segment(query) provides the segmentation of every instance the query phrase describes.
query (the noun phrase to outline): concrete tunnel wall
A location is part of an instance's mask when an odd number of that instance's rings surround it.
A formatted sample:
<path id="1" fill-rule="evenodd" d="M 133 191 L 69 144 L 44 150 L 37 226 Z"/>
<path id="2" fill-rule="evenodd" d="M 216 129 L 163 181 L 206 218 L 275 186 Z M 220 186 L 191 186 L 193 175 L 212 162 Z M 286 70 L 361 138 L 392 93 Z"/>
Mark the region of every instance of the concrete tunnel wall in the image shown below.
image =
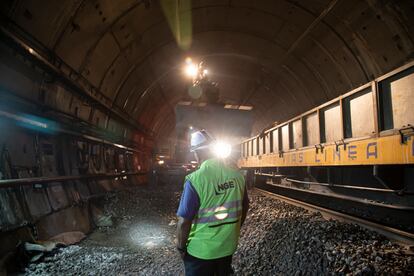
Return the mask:
<path id="1" fill-rule="evenodd" d="M 220 99 L 223 103 L 252 105 L 255 123 L 252 132 L 256 133 L 276 121 L 281 122 L 363 84 L 413 59 L 414 47 L 414 7 L 412 1 L 351 0 L 273 1 L 191 1 L 191 9 L 179 8 L 180 15 L 191 13 L 192 43 L 188 50 L 178 47 L 174 35 L 175 26 L 163 13 L 162 2 L 152 1 L 69 1 L 1 1 L 2 39 L 0 46 L 0 82 L 2 111 L 32 113 L 57 120 L 81 132 L 106 138 L 111 141 L 139 150 L 129 168 L 147 170 L 153 143 L 170 138 L 174 134 L 175 118 L 174 107 L 179 101 L 190 100 L 185 88 L 187 84 L 180 71 L 181 65 L 186 56 L 205 61 L 213 73 L 211 78 L 219 83 L 221 91 Z M 43 189 L 41 193 L 33 188 L 1 190 L 2 221 L 2 228 L 12 228 L 26 222 L 35 223 L 41 228 L 56 229 L 56 233 L 43 232 L 42 239 L 72 228 L 61 223 L 61 217 L 76 222 L 82 231 L 90 231 L 89 213 L 81 205 L 82 184 L 75 182 L 68 185 L 57 183 Z M 36 155 L 47 156 L 35 151 L 36 135 L 12 124 L 7 126 L 10 135 L 1 135 L 0 143 L 7 146 L 14 163 L 23 167 L 36 167 Z M 12 178 L 81 174 L 86 172 L 70 166 L 59 171 L 57 160 L 41 161 L 52 163 L 52 171 L 20 172 Z M 62 150 L 65 157 L 70 151 L 69 147 L 78 147 L 78 141 L 70 135 L 40 136 Z M 101 186 L 91 195 L 135 184 L 133 176 L 126 180 L 110 180 L 109 188 L 100 182 L 87 184 Z M 57 70 L 53 72 L 38 63 L 39 56 Z M 106 173 L 121 169 L 102 166 L 99 172 Z M 8 33 L 25 43 L 26 48 L 18 46 Z M 49 215 L 43 220 L 38 220 L 33 214 Z M 46 195 L 52 207 L 43 207 Z M 2 240 L 10 240 L 5 233 Z M 87 142 L 91 148 L 95 142 Z"/>

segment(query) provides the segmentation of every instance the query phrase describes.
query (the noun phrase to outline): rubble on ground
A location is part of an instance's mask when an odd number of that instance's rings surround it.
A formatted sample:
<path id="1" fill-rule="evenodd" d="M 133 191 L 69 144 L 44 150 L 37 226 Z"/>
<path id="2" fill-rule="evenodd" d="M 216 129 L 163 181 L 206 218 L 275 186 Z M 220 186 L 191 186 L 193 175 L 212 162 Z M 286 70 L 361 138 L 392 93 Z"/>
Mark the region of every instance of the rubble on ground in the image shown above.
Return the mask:
<path id="1" fill-rule="evenodd" d="M 252 191 L 250 195 L 251 209 L 242 230 L 239 246 L 233 260 L 233 265 L 236 275 L 347 275 L 414 275 L 414 258 L 405 254 L 402 248 L 374 232 L 363 229 L 359 226 L 331 220 L 324 220 L 322 216 L 268 197 Z M 53 255 L 44 257 L 40 262 L 30 264 L 26 269 L 26 275 L 183 275 L 183 267 L 181 259 L 175 249 L 176 212 L 180 195 L 178 191 L 171 188 L 158 186 L 150 189 L 143 187 L 121 192 L 108 196 L 102 215 L 110 218 L 114 222 L 108 226 L 100 227 L 86 239 L 77 245 L 60 248 Z"/>

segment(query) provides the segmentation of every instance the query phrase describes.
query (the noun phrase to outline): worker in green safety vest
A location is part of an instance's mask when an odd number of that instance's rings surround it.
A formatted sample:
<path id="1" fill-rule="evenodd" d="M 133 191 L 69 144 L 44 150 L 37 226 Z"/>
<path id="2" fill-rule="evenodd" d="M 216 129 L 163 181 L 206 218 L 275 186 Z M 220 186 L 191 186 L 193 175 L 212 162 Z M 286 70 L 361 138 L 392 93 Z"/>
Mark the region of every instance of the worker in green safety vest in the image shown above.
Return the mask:
<path id="1" fill-rule="evenodd" d="M 231 265 L 233 253 L 236 251 L 241 226 L 245 220 L 248 209 L 248 198 L 244 178 L 238 170 L 226 164 L 226 159 L 232 151 L 230 146 L 216 141 L 204 130 L 193 132 L 191 138 L 191 149 L 200 165 L 199 169 L 187 176 L 177 215 L 178 219 L 177 230 L 177 249 L 180 253 L 184 263 L 186 275 L 229 275 L 233 273 Z"/>

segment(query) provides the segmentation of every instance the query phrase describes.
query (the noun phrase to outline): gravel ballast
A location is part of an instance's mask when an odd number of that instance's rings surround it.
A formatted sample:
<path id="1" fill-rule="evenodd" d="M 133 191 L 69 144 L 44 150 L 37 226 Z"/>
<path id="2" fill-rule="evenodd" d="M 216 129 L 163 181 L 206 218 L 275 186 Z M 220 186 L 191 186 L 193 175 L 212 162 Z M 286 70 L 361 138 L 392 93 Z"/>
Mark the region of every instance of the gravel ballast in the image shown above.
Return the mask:
<path id="1" fill-rule="evenodd" d="M 264 275 L 273 275 L 277 274 L 288 275 L 348 275 L 402 275 L 414 275 L 414 258 L 406 254 L 402 247 L 391 242 L 375 232 L 364 229 L 357 225 L 340 222 L 333 220 L 325 220 L 320 213 L 313 213 L 306 210 L 258 193 L 254 193 L 251 197 L 251 208 L 245 226 L 242 230 L 239 246 L 233 260 L 236 274 L 245 275 L 259 274 Z"/>
<path id="2" fill-rule="evenodd" d="M 414 257 L 409 255 L 400 247 L 380 235 L 359 226 L 331 220 L 326 220 L 318 213 L 312 213 L 303 209 L 263 195 L 256 192 L 250 192 L 250 211 L 241 232 L 239 247 L 233 258 L 233 265 L 236 275 L 398 275 L 414 275 Z M 26 269 L 26 275 L 184 275 L 182 262 L 175 248 L 176 211 L 180 195 L 175 188 L 159 187 L 151 188 L 142 187 L 113 194 L 107 197 L 104 209 L 104 214 L 111 217 L 114 225 L 107 227 L 100 227 L 79 244 L 57 249 L 53 255 L 47 256 L 37 263 L 30 264 Z"/>

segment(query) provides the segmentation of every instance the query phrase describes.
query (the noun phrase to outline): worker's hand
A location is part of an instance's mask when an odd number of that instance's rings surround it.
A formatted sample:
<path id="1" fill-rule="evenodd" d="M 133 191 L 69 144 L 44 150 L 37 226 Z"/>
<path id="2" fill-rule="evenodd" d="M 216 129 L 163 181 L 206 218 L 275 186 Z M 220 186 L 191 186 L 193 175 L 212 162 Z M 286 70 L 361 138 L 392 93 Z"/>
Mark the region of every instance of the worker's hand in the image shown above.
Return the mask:
<path id="1" fill-rule="evenodd" d="M 186 248 L 183 248 L 177 247 L 177 251 L 178 251 L 182 260 L 184 260 L 185 256 L 186 256 L 187 252 Z"/>

